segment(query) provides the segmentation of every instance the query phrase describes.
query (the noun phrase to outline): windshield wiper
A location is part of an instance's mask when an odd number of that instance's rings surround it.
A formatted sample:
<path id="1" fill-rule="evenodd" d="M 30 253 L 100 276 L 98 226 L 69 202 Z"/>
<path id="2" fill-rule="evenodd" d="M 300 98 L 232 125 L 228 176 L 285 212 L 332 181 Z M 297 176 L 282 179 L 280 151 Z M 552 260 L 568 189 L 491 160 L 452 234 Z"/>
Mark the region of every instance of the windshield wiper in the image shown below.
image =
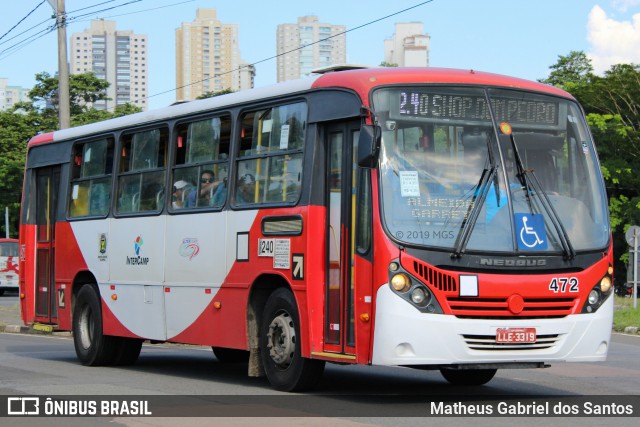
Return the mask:
<path id="1" fill-rule="evenodd" d="M 520 182 L 525 192 L 525 196 L 531 213 L 535 213 L 532 205 L 531 194 L 539 195 L 541 204 L 546 213 L 550 219 L 556 231 L 560 241 L 565 259 L 573 259 L 576 255 L 575 251 L 571 243 L 567 232 L 562 223 L 558 214 L 554 208 L 548 196 L 544 191 L 533 170 L 529 169 L 525 169 L 522 163 L 515 140 L 515 136 L 512 132 L 509 139 L 511 143 L 514 155 L 517 172 L 516 176 Z M 533 188 L 533 193 L 530 189 Z"/>
<path id="2" fill-rule="evenodd" d="M 474 193 L 456 240 L 454 252 L 451 255 L 452 258 L 460 258 L 467 244 L 479 215 L 481 208 L 485 201 L 497 171 L 497 166 L 492 166 L 491 169 L 484 169 L 479 181 L 474 190 Z"/>

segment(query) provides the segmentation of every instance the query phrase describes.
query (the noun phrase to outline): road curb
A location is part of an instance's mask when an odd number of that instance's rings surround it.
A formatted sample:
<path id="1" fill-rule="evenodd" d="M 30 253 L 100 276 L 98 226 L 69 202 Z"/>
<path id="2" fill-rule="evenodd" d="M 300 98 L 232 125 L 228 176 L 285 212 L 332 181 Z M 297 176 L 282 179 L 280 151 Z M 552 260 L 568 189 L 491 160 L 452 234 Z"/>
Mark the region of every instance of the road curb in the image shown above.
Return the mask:
<path id="1" fill-rule="evenodd" d="M 0 325 L 0 332 L 11 333 L 33 334 L 46 335 L 52 335 L 53 331 L 47 328 L 43 330 L 32 326 L 16 325 Z"/>

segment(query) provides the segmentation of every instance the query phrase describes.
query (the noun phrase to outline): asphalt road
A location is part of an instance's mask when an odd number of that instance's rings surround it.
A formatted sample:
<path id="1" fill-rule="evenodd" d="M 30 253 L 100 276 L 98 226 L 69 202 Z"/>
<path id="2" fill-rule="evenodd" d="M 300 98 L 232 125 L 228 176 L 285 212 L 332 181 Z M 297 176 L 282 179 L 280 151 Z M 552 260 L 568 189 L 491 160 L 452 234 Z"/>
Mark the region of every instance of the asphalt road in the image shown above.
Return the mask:
<path id="1" fill-rule="evenodd" d="M 0 334 L 0 396 L 39 395 L 109 396 L 143 398 L 160 395 L 169 396 L 171 406 L 181 415 L 185 407 L 190 411 L 202 404 L 223 410 L 237 409 L 233 417 L 208 419 L 207 425 L 333 425 L 377 425 L 394 426 L 425 425 L 426 420 L 437 421 L 437 425 L 460 425 L 460 418 L 420 418 L 419 411 L 430 399 L 494 402 L 505 399 L 516 402 L 521 398 L 541 399 L 548 396 L 552 403 L 578 395 L 607 395 L 606 402 L 617 402 L 640 391 L 640 337 L 615 335 L 607 362 L 594 364 L 562 364 L 541 370 L 502 370 L 487 386 L 470 388 L 449 386 L 437 373 L 398 368 L 328 365 L 319 387 L 311 393 L 300 396 L 279 393 L 270 388 L 266 380 L 246 377 L 246 366 L 239 364 L 223 364 L 215 360 L 210 349 L 201 347 L 164 345 L 145 345 L 137 364 L 128 368 L 83 367 L 76 360 L 71 338 L 15 334 Z M 199 425 L 201 418 L 176 419 L 158 418 L 103 417 L 87 419 L 50 418 L 26 419 L 9 418 L 0 420 L 1 425 L 32 425 L 46 421 L 46 425 L 100 425 L 108 419 L 113 423 L 134 426 L 190 424 Z M 619 418 L 609 421 L 603 418 L 536 418 L 535 426 L 582 425 L 637 425 L 638 418 Z M 533 424 L 533 418 L 480 418 L 473 418 L 473 423 L 479 425 L 493 425 Z M 60 420 L 72 421 L 66 424 L 56 424 Z M 282 419 L 283 407 L 288 417 Z"/>

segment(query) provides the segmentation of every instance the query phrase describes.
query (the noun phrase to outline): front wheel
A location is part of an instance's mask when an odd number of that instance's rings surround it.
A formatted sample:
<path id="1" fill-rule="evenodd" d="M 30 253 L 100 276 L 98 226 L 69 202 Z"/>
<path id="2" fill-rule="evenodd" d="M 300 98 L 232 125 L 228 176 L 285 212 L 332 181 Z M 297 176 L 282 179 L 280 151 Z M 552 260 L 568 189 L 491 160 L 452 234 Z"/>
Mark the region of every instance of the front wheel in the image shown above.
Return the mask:
<path id="1" fill-rule="evenodd" d="M 441 375 L 450 383 L 454 385 L 475 386 L 484 384 L 490 381 L 495 375 L 498 369 L 445 369 L 440 369 Z"/>
<path id="2" fill-rule="evenodd" d="M 313 387 L 321 378 L 324 368 L 324 361 L 309 359 L 301 356 L 301 348 L 299 315 L 293 294 L 288 289 L 280 288 L 273 292 L 267 300 L 262 318 L 260 333 L 260 352 L 267 379 L 274 388 L 281 391 L 300 391 Z"/>
<path id="3" fill-rule="evenodd" d="M 82 286 L 77 295 L 73 317 L 72 329 L 73 329 L 74 344 L 77 356 L 83 365 L 92 366 L 108 365 L 112 363 L 116 356 L 117 344 L 113 337 L 103 335 L 101 304 L 99 293 L 95 285 L 90 284 Z"/>

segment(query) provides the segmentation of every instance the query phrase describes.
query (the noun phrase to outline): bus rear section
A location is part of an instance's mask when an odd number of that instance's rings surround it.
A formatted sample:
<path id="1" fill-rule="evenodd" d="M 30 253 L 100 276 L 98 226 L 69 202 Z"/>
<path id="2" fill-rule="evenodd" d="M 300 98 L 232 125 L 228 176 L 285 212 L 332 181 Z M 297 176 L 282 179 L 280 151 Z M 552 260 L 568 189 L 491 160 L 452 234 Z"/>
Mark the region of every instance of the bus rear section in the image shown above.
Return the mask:
<path id="1" fill-rule="evenodd" d="M 3 239 L 0 239 L 0 297 L 8 291 L 18 291 L 19 287 L 19 248 L 18 239 L 12 239 L 7 238 Z"/>

